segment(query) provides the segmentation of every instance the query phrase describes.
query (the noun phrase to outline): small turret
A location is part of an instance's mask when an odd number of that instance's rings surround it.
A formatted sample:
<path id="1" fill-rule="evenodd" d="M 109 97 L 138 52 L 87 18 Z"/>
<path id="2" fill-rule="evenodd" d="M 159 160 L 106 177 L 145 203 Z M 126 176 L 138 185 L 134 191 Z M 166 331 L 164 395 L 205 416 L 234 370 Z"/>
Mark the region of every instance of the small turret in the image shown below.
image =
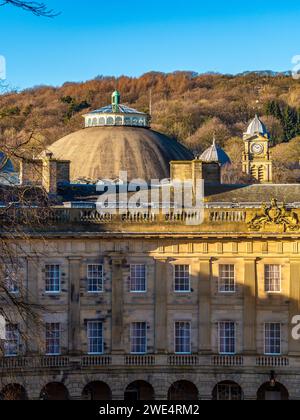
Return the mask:
<path id="1" fill-rule="evenodd" d="M 222 166 L 229 163 L 230 164 L 231 162 L 229 157 L 223 149 L 216 144 L 216 140 L 215 136 L 214 136 L 212 145 L 202 153 L 202 154 L 198 159 L 204 162 L 208 163 L 212 162 L 216 162 L 220 164 Z"/>

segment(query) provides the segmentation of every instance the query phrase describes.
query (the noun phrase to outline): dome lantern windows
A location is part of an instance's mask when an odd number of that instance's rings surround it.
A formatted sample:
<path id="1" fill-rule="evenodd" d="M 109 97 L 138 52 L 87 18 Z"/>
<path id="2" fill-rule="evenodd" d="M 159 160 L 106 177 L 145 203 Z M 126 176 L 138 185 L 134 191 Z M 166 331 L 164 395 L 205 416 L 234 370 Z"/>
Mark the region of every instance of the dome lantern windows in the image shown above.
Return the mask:
<path id="1" fill-rule="evenodd" d="M 115 119 L 115 125 L 119 126 L 124 125 L 123 122 L 123 118 L 119 116 L 118 115 Z"/>
<path id="2" fill-rule="evenodd" d="M 112 100 L 111 105 L 103 107 L 99 109 L 84 115 L 86 128 L 87 127 L 119 126 L 142 127 L 150 127 L 150 117 L 146 114 L 135 109 L 129 107 L 120 103 L 120 95 L 118 91 L 115 91 L 112 95 Z"/>
<path id="3" fill-rule="evenodd" d="M 108 117 L 107 120 L 106 124 L 109 125 L 114 125 L 115 123 L 115 119 L 112 117 Z"/>

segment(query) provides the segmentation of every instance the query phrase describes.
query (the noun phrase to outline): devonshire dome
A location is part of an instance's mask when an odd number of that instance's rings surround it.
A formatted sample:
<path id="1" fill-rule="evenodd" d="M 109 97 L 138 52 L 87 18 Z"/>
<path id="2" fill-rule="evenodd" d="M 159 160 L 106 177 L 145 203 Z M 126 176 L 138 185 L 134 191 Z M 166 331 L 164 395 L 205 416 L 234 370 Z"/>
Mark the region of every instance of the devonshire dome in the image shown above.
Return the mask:
<path id="1" fill-rule="evenodd" d="M 152 179 L 164 179 L 170 177 L 170 162 L 180 160 L 192 160 L 194 155 L 176 141 L 164 135 L 150 129 L 150 116 L 121 104 L 119 91 L 115 91 L 112 95 L 111 105 L 90 112 L 84 115 L 85 123 L 85 128 L 66 136 L 55 143 L 48 149 L 56 159 L 70 161 L 71 181 L 86 180 L 92 182 L 107 179 L 118 179 L 121 172 L 127 171 L 128 181 L 140 178 L 148 182 Z"/>
<path id="2" fill-rule="evenodd" d="M 106 127 L 92 127 L 83 129 L 66 136 L 53 144 L 48 150 L 53 153 L 55 159 L 71 160 L 71 180 L 74 182 L 80 179 L 95 181 L 102 179 L 115 179 L 119 177 L 120 171 L 127 171 L 129 180 L 140 178 L 147 180 L 170 178 L 170 162 L 178 160 L 191 160 L 194 156 L 186 148 L 176 141 L 164 135 L 146 128 L 123 126 Z"/>

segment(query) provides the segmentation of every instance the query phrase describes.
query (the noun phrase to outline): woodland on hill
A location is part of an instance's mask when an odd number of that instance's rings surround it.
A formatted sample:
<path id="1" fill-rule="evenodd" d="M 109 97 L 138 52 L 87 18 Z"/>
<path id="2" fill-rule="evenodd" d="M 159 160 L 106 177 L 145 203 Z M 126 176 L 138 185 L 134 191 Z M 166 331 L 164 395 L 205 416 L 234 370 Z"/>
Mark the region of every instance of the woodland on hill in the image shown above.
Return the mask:
<path id="1" fill-rule="evenodd" d="M 242 134 L 256 113 L 260 115 L 270 131 L 273 147 L 272 152 L 275 169 L 275 182 L 300 182 L 300 82 L 285 74 L 251 73 L 236 76 L 213 74 L 200 75 L 192 72 L 177 72 L 169 74 L 152 72 L 137 78 L 123 76 L 118 78 L 101 76 L 83 83 L 65 83 L 62 87 L 40 86 L 18 92 L 9 91 L 0 95 L 0 130 L 2 141 L 11 142 L 16 138 L 25 137 L 34 130 L 36 141 L 34 147 L 43 148 L 64 136 L 83 127 L 82 113 L 99 108 L 110 103 L 112 91 L 117 88 L 121 93 L 123 103 L 142 111 L 148 112 L 152 103 L 152 128 L 172 136 L 198 154 L 210 145 L 215 134 L 218 143 L 225 149 L 232 159 L 233 165 L 225 170 L 226 182 L 241 182 L 241 155 L 243 147 Z"/>

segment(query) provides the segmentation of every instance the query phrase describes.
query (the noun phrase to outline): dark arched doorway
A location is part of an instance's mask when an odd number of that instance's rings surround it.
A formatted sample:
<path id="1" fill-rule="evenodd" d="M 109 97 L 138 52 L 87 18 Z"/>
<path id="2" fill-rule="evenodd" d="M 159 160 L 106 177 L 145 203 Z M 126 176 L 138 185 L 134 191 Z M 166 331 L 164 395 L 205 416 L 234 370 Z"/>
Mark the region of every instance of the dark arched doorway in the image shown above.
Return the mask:
<path id="1" fill-rule="evenodd" d="M 168 400 L 173 401 L 194 401 L 199 399 L 198 390 L 196 386 L 192 383 L 187 381 L 178 381 L 171 386 L 168 393 Z"/>
<path id="2" fill-rule="evenodd" d="M 103 382 L 97 381 L 90 383 L 86 385 L 83 391 L 82 396 L 84 400 L 97 401 L 108 401 L 112 399 L 112 395 L 111 390 L 109 386 Z"/>
<path id="3" fill-rule="evenodd" d="M 137 381 L 132 383 L 126 388 L 124 396 L 124 400 L 127 401 L 145 401 L 154 400 L 155 396 L 154 395 L 154 390 L 152 386 L 148 383 L 144 381 Z"/>
<path id="4" fill-rule="evenodd" d="M 289 395 L 288 391 L 282 384 L 278 383 L 277 382 L 273 384 L 269 382 L 267 382 L 260 387 L 257 393 L 257 399 L 260 400 L 289 400 Z"/>
<path id="5" fill-rule="evenodd" d="M 42 390 L 40 395 L 40 399 L 42 400 L 59 401 L 65 400 L 69 400 L 69 393 L 67 389 L 64 384 L 53 382 L 55 383 L 50 383 L 45 386 Z"/>
<path id="6" fill-rule="evenodd" d="M 25 388 L 22 386 L 18 384 L 10 384 L 6 386 L 5 386 L 1 392 L 1 399 L 4 400 L 16 400 L 20 401 L 24 400 L 28 400 L 27 394 Z"/>
<path id="7" fill-rule="evenodd" d="M 231 381 L 225 381 L 218 383 L 215 387 L 213 391 L 212 398 L 213 400 L 226 401 L 235 401 L 242 400 L 244 399 L 243 394 L 242 388 L 236 383 Z"/>

